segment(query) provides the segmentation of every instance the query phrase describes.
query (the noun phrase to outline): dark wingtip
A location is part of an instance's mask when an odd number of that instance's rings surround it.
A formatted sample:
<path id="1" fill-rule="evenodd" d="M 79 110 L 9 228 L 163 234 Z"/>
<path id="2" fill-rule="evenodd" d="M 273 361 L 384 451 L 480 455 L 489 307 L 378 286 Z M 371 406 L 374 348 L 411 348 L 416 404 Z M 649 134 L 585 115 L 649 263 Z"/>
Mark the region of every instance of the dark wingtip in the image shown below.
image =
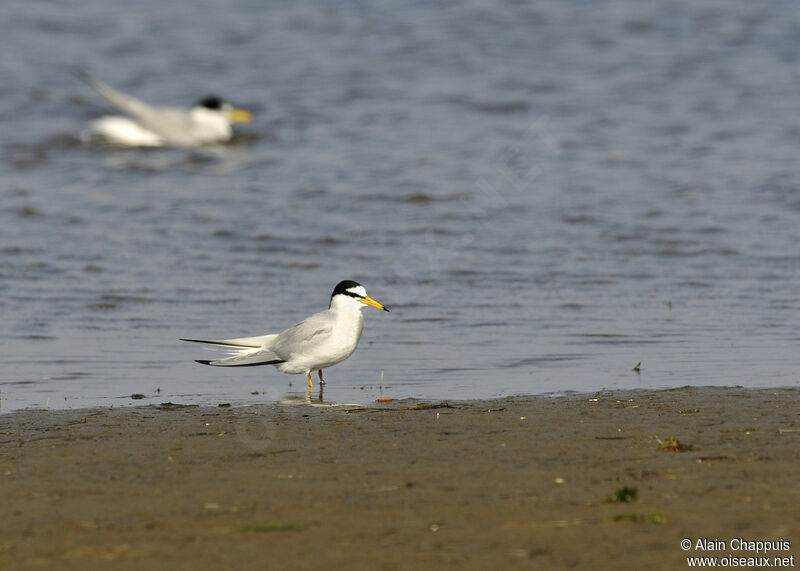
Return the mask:
<path id="1" fill-rule="evenodd" d="M 80 80 L 88 83 L 92 81 L 91 74 L 83 67 L 76 66 L 70 69 L 73 76 Z"/>
<path id="2" fill-rule="evenodd" d="M 88 70 L 79 67 L 73 69 L 72 73 L 76 78 L 92 88 L 96 86 L 97 82 Z"/>
<path id="3" fill-rule="evenodd" d="M 210 365 L 212 364 L 210 360 L 194 360 L 198 363 L 206 365 Z"/>

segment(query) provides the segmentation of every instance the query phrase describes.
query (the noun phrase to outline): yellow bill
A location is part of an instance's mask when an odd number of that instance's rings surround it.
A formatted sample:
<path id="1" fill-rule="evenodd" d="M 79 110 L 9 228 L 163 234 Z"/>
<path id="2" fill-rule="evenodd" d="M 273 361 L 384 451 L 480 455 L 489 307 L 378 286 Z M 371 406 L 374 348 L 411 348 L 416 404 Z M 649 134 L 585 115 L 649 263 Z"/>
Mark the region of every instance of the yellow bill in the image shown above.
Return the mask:
<path id="1" fill-rule="evenodd" d="M 364 304 L 374 307 L 381 310 L 389 312 L 389 309 L 383 306 L 382 304 L 368 296 L 360 297 L 359 301 Z"/>
<path id="2" fill-rule="evenodd" d="M 247 123 L 251 122 L 253 117 L 251 112 L 242 109 L 234 108 L 228 113 L 228 117 L 231 122 L 240 122 Z"/>

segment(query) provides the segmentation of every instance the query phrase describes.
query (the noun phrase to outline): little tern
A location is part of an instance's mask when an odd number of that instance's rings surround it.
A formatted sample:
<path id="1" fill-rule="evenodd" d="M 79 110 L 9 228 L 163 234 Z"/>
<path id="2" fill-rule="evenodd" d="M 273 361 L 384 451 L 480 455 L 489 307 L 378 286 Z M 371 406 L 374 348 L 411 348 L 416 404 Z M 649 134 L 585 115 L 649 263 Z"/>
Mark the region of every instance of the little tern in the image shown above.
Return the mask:
<path id="1" fill-rule="evenodd" d="M 369 296 L 362 285 L 352 280 L 343 280 L 333 289 L 328 309 L 317 313 L 279 333 L 252 337 L 217 340 L 181 339 L 187 341 L 227 347 L 236 352 L 231 357 L 212 360 L 197 360 L 196 362 L 207 365 L 236 367 L 243 366 L 274 365 L 280 371 L 290 374 L 305 374 L 309 389 L 313 388 L 311 372 L 318 371 L 320 383 L 324 385 L 323 370 L 348 358 L 357 347 L 363 328 L 362 310 L 366 305 L 389 312 L 387 308 Z"/>
<path id="2" fill-rule="evenodd" d="M 232 122 L 248 122 L 252 120 L 252 114 L 248 111 L 238 109 L 216 96 L 206 97 L 189 109 L 153 106 L 115 89 L 84 74 L 81 76 L 97 93 L 127 116 L 106 116 L 95 120 L 92 125 L 93 132 L 114 145 L 133 147 L 148 147 L 173 146 L 190 147 L 227 142 L 233 137 Z"/>

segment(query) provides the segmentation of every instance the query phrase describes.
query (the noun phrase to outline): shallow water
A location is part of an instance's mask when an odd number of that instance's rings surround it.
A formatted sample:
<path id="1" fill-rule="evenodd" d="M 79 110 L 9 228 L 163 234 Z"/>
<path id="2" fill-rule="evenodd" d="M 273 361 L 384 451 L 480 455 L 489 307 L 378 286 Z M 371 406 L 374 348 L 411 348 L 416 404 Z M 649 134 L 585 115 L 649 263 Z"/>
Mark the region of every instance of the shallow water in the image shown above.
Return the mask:
<path id="1" fill-rule="evenodd" d="M 340 279 L 357 279 L 393 313 L 368 310 L 360 348 L 350 359 L 326 372 L 325 398 L 335 402 L 367 402 L 381 397 L 468 398 L 621 388 L 703 385 L 784 386 L 797 384 L 800 256 L 799 107 L 800 16 L 793 2 L 610 2 L 335 3 L 203 3 L 111 2 L 9 2 L 0 7 L 2 163 L 0 226 L 0 305 L 2 309 L 0 411 L 29 407 L 117 406 L 163 401 L 204 403 L 269 401 L 304 390 L 304 381 L 267 368 L 221 370 L 192 363 L 212 354 L 177 338 L 257 335 L 282 328 L 326 306 L 331 289 Z M 151 103 L 188 104 L 213 91 L 258 115 L 229 147 L 205 150 L 116 150 L 80 143 L 80 131 L 109 108 L 73 76 L 78 67 Z"/>

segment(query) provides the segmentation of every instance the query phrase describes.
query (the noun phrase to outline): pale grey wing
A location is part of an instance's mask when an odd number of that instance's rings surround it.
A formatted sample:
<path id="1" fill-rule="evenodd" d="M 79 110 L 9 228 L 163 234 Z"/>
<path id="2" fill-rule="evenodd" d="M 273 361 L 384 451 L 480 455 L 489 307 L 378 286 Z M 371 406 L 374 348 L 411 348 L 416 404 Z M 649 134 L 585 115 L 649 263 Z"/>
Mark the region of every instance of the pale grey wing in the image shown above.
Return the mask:
<path id="1" fill-rule="evenodd" d="M 163 107 L 159 108 L 150 107 L 147 113 L 136 116 L 135 120 L 145 128 L 155 133 L 171 144 L 191 146 L 195 145 L 199 142 L 194 134 L 195 126 L 187 110 Z"/>
<path id="2" fill-rule="evenodd" d="M 116 108 L 127 115 L 135 118 L 140 115 L 147 115 L 150 106 L 132 96 L 128 95 L 117 90 L 104 83 L 87 76 L 82 77 L 94 90 Z"/>
<path id="3" fill-rule="evenodd" d="M 293 354 L 303 354 L 324 343 L 331 338 L 333 331 L 333 323 L 328 310 L 313 315 L 301 322 L 279 333 L 270 348 L 277 356 L 283 359 L 290 359 Z"/>
<path id="4" fill-rule="evenodd" d="M 273 340 L 278 337 L 276 333 L 267 335 L 251 337 L 227 339 L 223 340 L 207 340 L 182 338 L 181 341 L 209 344 L 237 348 L 260 348 L 265 347 Z"/>
<path id="5" fill-rule="evenodd" d="M 85 79 L 93 89 L 116 108 L 133 119 L 143 127 L 153 132 L 170 142 L 181 144 L 192 144 L 194 141 L 191 135 L 193 126 L 190 116 L 187 111 L 177 108 L 151 106 L 134 97 L 121 92 L 101 82 L 90 78 Z"/>

